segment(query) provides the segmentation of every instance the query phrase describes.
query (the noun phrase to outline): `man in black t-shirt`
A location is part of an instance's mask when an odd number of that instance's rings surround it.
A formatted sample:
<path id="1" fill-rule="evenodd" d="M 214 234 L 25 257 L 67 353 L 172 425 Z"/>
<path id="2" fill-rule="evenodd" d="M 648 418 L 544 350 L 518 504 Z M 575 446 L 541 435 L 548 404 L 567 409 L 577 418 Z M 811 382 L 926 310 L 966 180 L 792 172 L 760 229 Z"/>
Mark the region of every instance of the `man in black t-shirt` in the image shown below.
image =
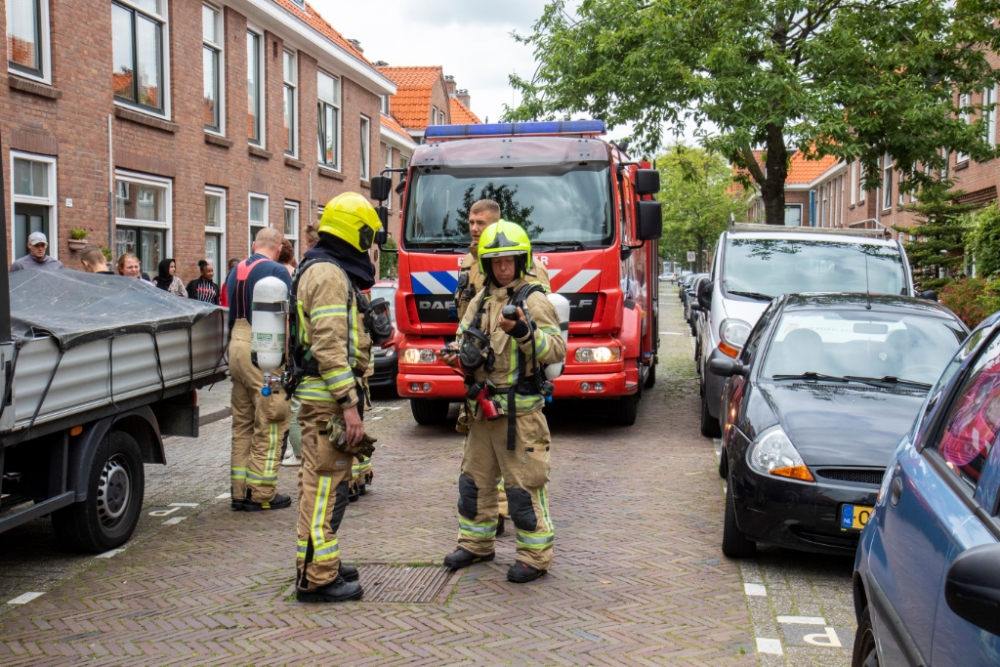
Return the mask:
<path id="1" fill-rule="evenodd" d="M 186 289 L 189 298 L 197 300 L 215 305 L 219 305 L 219 289 L 213 281 L 214 275 L 214 268 L 209 261 L 203 259 L 198 262 L 200 273 L 199 278 L 188 283 Z"/>

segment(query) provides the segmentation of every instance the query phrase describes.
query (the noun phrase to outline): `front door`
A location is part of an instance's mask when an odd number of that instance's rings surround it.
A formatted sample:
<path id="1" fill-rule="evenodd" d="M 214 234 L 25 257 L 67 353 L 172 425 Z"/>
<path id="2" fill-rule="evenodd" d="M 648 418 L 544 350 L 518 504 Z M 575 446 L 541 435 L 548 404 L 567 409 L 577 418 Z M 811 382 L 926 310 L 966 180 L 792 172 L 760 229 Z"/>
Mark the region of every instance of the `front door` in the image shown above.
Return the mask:
<path id="1" fill-rule="evenodd" d="M 20 258 L 28 254 L 27 243 L 28 236 L 34 232 L 39 231 L 45 234 L 51 243 L 55 240 L 50 236 L 49 223 L 49 206 L 44 206 L 15 203 L 14 208 L 14 259 Z"/>

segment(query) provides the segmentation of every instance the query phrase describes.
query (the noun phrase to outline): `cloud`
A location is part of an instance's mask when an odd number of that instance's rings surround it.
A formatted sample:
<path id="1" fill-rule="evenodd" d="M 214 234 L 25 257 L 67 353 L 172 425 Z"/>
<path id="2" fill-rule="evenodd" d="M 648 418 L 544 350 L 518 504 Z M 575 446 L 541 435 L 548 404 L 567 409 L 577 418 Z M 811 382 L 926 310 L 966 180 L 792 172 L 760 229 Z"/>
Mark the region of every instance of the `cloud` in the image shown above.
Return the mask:
<path id="1" fill-rule="evenodd" d="M 434 0 L 432 1 L 410 2 L 405 3 L 404 17 L 415 22 L 437 25 L 441 24 L 467 26 L 496 26 L 513 27 L 527 31 L 541 15 L 546 4 L 546 0 Z"/>

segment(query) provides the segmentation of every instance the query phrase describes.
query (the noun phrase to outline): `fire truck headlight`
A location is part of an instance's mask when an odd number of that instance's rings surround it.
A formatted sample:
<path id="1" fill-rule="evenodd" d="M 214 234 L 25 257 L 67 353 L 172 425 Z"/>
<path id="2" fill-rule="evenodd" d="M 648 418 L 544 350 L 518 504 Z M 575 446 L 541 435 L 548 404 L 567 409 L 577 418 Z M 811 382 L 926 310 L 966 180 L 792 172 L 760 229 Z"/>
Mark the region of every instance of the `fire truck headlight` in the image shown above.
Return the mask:
<path id="1" fill-rule="evenodd" d="M 602 346 L 600 347 L 590 347 L 578 348 L 575 353 L 575 361 L 582 363 L 606 363 L 620 360 L 620 347 L 612 347 Z"/>
<path id="2" fill-rule="evenodd" d="M 402 361 L 406 364 L 426 364 L 435 363 L 436 359 L 436 355 L 434 349 L 429 349 L 407 348 L 402 355 Z"/>

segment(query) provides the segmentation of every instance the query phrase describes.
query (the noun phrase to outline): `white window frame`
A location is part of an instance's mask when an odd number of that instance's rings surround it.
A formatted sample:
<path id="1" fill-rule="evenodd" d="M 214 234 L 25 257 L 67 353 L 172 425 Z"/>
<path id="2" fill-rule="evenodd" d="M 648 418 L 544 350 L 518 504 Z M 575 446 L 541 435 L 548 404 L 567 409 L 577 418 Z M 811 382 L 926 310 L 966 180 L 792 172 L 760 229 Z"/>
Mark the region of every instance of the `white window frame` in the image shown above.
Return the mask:
<path id="1" fill-rule="evenodd" d="M 361 180 L 366 182 L 370 180 L 371 174 L 371 163 L 372 159 L 371 152 L 371 119 L 363 114 L 360 117 L 360 125 L 359 129 L 360 137 L 360 148 L 362 152 L 360 170 Z M 367 126 L 367 131 L 364 130 Z"/>
<path id="2" fill-rule="evenodd" d="M 943 165 L 940 171 L 940 177 L 943 179 L 947 179 L 950 174 L 950 151 L 947 149 L 942 149 Z"/>
<path id="3" fill-rule="evenodd" d="M 317 92 L 317 100 L 318 110 L 328 106 L 336 110 L 337 119 L 335 131 L 337 147 L 335 164 L 325 163 L 325 146 L 319 143 L 318 134 L 318 163 L 325 168 L 342 173 L 343 125 L 343 103 L 342 78 L 322 70 L 317 70 L 317 83 L 320 75 L 331 78 L 334 82 L 335 97 L 340 100 L 326 100 L 319 97 Z"/>
<path id="4" fill-rule="evenodd" d="M 299 60 L 296 51 L 285 49 L 282 56 L 283 95 L 282 99 L 284 116 L 285 95 L 290 88 L 292 95 L 292 105 L 291 150 L 289 150 L 287 144 L 288 139 L 286 135 L 285 155 L 297 158 L 299 153 L 299 110 L 298 87 L 297 81 Z M 285 77 L 285 57 L 292 57 L 292 81 Z"/>
<path id="5" fill-rule="evenodd" d="M 217 14 L 217 28 L 218 32 L 216 36 L 217 42 L 209 42 L 203 38 L 203 48 L 208 48 L 215 51 L 218 57 L 218 96 L 217 105 L 219 117 L 219 127 L 214 129 L 207 126 L 203 129 L 208 133 L 224 137 L 226 128 L 225 123 L 226 100 L 225 96 L 226 82 L 225 71 L 225 25 L 224 10 L 207 2 L 202 5 Z"/>
<path id="6" fill-rule="evenodd" d="M 162 71 L 161 92 L 163 99 L 163 110 L 160 111 L 121 99 L 112 95 L 115 105 L 142 113 L 166 119 L 171 119 L 171 110 L 170 43 L 169 0 L 160 0 L 163 4 L 161 15 L 151 13 L 141 8 L 129 0 L 113 0 L 113 2 L 128 8 L 161 23 L 162 58 Z"/>
<path id="7" fill-rule="evenodd" d="M 893 165 L 889 155 L 883 156 L 882 167 L 882 211 L 890 210 L 893 204 L 892 199 L 892 191 Z"/>
<path id="8" fill-rule="evenodd" d="M 799 223 L 798 227 L 803 227 L 803 205 L 799 203 L 792 204 L 785 204 L 785 216 L 786 222 L 789 209 L 798 209 L 798 215 Z"/>
<path id="9" fill-rule="evenodd" d="M 385 150 L 385 169 L 393 169 L 393 160 L 394 150 L 392 146 L 387 144 L 382 144 Z M 392 210 L 393 193 L 390 190 L 390 194 L 385 204 L 388 210 Z M 393 176 L 391 172 L 388 176 L 391 180 Z"/>
<path id="10" fill-rule="evenodd" d="M 391 115 L 390 111 L 391 107 L 390 97 L 387 93 L 381 96 L 381 113 L 387 115 L 387 116 Z"/>
<path id="11" fill-rule="evenodd" d="M 115 173 L 116 191 L 117 193 L 117 182 L 122 181 L 133 184 L 142 184 L 166 187 L 166 209 L 164 222 L 117 217 L 117 202 L 116 207 L 115 225 L 116 229 L 121 224 L 130 227 L 140 227 L 163 230 L 165 231 L 164 251 L 164 258 L 173 256 L 172 240 L 173 179 L 158 177 L 138 172 L 116 169 Z M 115 245 L 118 241 L 114 239 L 110 242 Z"/>
<path id="12" fill-rule="evenodd" d="M 285 200 L 283 212 L 282 227 L 283 237 L 288 240 L 292 244 L 294 251 L 294 255 L 297 261 L 300 257 L 299 250 L 299 243 L 301 227 L 300 208 L 299 202 L 289 200 Z M 285 228 L 285 217 L 288 211 L 294 211 L 295 221 L 295 234 L 288 234 Z"/>
<path id="13" fill-rule="evenodd" d="M 257 140 L 248 136 L 248 144 L 266 149 L 266 84 L 265 61 L 266 44 L 264 31 L 248 23 L 247 28 L 247 37 L 252 34 L 257 37 L 259 46 L 258 53 L 258 94 L 257 98 L 258 112 L 259 136 Z"/>
<path id="14" fill-rule="evenodd" d="M 205 234 L 215 234 L 219 236 L 220 250 L 220 266 L 215 266 L 216 275 L 220 276 L 219 281 L 219 285 L 223 287 L 228 274 L 224 273 L 228 260 L 226 249 L 227 245 L 226 233 L 227 195 L 227 189 L 209 186 L 205 186 L 205 196 L 209 195 L 219 197 L 220 201 L 219 212 L 220 226 L 209 226 L 206 220 L 205 230 Z"/>
<path id="15" fill-rule="evenodd" d="M 995 146 L 997 142 L 997 111 L 996 104 L 997 100 L 996 87 L 992 86 L 984 89 L 983 94 L 983 106 L 994 105 L 992 109 L 983 111 L 986 115 L 987 135 L 987 141 L 990 146 Z"/>
<path id="16" fill-rule="evenodd" d="M 261 193 L 251 192 L 248 195 L 247 223 L 248 225 L 248 253 L 253 254 L 252 248 L 253 240 L 252 227 L 259 227 L 262 229 L 269 227 L 269 195 Z M 252 221 L 250 217 L 252 209 L 252 199 L 260 199 L 264 201 L 264 218 L 262 226 L 259 221 Z"/>
<path id="17" fill-rule="evenodd" d="M 963 93 L 959 95 L 959 108 L 968 107 L 971 103 L 971 96 L 967 93 Z M 967 162 L 969 159 L 969 155 L 964 153 L 958 152 L 956 155 L 956 164 Z M 967 124 L 972 124 L 972 115 L 967 111 L 960 111 L 960 114 Z"/>
<path id="18" fill-rule="evenodd" d="M 851 162 L 850 179 L 850 205 L 853 206 L 857 204 L 858 198 L 857 200 L 859 182 L 858 177 L 858 161 L 856 160 Z"/>
<path id="19" fill-rule="evenodd" d="M 435 105 L 431 105 L 431 125 L 437 124 L 438 113 L 438 109 Z"/>
<path id="20" fill-rule="evenodd" d="M 49 11 L 49 0 L 36 0 L 39 6 L 40 36 L 40 54 L 42 63 L 40 73 L 35 73 L 21 69 L 16 63 L 13 67 L 8 59 L 8 72 L 20 77 L 30 79 L 51 85 L 51 37 Z M 12 4 L 6 3 L 7 21 L 6 25 L 9 27 L 11 23 L 9 14 L 12 10 Z"/>
<path id="21" fill-rule="evenodd" d="M 58 213 L 59 207 L 57 186 L 58 182 L 56 157 L 21 152 L 11 149 L 9 159 L 10 188 L 11 198 L 9 205 L 9 218 L 14 225 L 14 209 L 16 203 L 50 207 L 49 230 L 49 255 L 58 260 Z M 44 198 L 24 195 L 14 194 L 14 158 L 48 164 L 48 196 Z M 15 255 L 15 235 L 13 226 L 11 226 L 10 241 L 10 258 L 12 262 Z"/>
<path id="22" fill-rule="evenodd" d="M 827 188 L 824 184 L 820 190 L 821 200 L 819 218 L 819 227 L 826 227 L 827 217 Z"/>

